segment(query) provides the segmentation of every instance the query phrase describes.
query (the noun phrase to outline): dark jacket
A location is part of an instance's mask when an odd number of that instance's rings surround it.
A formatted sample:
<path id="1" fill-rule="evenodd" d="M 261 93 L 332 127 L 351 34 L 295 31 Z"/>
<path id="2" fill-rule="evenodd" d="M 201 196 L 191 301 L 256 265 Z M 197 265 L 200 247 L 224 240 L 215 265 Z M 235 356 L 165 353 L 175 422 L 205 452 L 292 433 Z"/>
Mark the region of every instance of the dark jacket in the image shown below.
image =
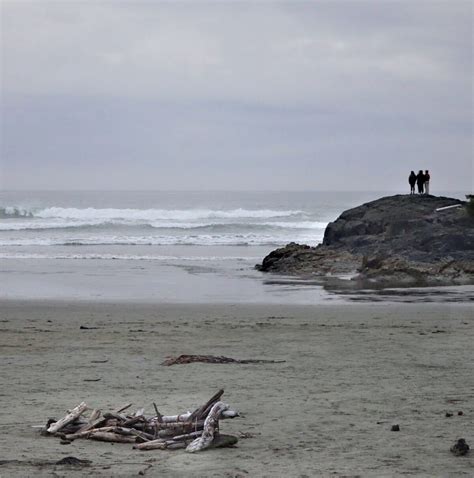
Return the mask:
<path id="1" fill-rule="evenodd" d="M 410 185 L 410 186 L 414 186 L 417 180 L 417 176 L 413 173 L 411 173 L 408 179 L 408 181 Z"/>
<path id="2" fill-rule="evenodd" d="M 425 175 L 422 173 L 418 173 L 418 175 L 416 177 L 416 181 L 418 185 L 420 185 L 424 184 L 425 180 Z"/>

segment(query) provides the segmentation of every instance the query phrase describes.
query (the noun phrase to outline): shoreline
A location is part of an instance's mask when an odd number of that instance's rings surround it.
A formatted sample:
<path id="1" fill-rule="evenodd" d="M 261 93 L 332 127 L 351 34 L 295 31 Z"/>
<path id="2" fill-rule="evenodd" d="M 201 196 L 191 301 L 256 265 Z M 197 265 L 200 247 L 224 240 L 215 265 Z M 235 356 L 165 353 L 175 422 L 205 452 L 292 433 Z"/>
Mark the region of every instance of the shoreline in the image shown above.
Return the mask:
<path id="1" fill-rule="evenodd" d="M 448 449 L 461 436 L 473 446 L 474 389 L 471 352 L 474 340 L 473 313 L 469 304 L 321 304 L 317 305 L 225 304 L 167 304 L 0 300 L 1 346 L 5 387 L 1 395 L 8 407 L 2 410 L 0 445 L 3 451 L 0 476 L 50 476 L 54 470 L 61 476 L 133 476 L 146 469 L 145 476 L 197 477 L 248 476 L 262 477 L 345 476 L 469 476 L 474 464 L 472 454 L 455 458 Z M 200 404 L 219 388 L 225 388 L 224 400 L 242 412 L 243 418 L 223 422 L 222 433 L 249 433 L 252 438 L 240 439 L 236 448 L 211 451 L 196 455 L 162 451 L 139 452 L 126 445 L 77 441 L 65 447 L 56 438 L 43 438 L 30 425 L 40 425 L 84 400 L 91 406 L 108 409 L 129 401 L 152 415 L 154 401 L 162 413 L 183 412 Z M 167 367 L 160 365 L 166 357 L 184 354 L 211 354 L 243 359 L 286 360 L 275 364 L 190 364 Z M 68 456 L 92 460 L 91 466 L 82 470 L 44 464 Z M 400 433 L 390 432 L 392 424 L 400 424 Z M 454 412 L 453 418 L 445 418 L 446 411 Z"/>

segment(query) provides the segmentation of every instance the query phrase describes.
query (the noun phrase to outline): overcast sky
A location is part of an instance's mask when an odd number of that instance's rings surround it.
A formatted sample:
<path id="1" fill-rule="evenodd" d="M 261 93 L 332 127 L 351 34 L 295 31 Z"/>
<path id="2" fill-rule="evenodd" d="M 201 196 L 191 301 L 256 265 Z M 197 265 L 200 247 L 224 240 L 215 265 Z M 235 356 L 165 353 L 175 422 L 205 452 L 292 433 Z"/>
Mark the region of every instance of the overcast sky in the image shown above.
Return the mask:
<path id="1" fill-rule="evenodd" d="M 458 0 L 365 1 L 251 2 L 227 1 L 212 2 L 106 1 L 49 1 L 1 0 L 1 188 L 6 189 L 128 189 L 405 190 L 409 170 L 431 169 L 433 190 L 473 190 L 473 2 Z"/>

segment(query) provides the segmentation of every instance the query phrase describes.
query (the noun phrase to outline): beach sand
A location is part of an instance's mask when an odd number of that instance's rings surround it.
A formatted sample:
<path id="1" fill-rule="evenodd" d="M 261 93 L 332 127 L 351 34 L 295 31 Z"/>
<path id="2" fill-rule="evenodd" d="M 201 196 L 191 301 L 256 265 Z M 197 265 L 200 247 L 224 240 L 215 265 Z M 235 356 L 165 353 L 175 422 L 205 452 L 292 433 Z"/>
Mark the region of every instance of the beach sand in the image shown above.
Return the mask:
<path id="1" fill-rule="evenodd" d="M 461 436 L 474 448 L 474 313 L 470 304 L 360 304 L 305 306 L 116 304 L 17 301 L 3 301 L 0 305 L 2 380 L 1 394 L 0 477 L 86 476 L 125 477 L 143 475 L 166 477 L 310 477 L 474 476 L 474 451 L 465 457 L 452 456 L 448 448 Z M 220 388 L 225 388 L 224 400 L 243 414 L 241 418 L 222 422 L 222 433 L 247 433 L 251 437 L 240 440 L 236 448 L 213 450 L 193 455 L 180 451 L 136 451 L 129 445 L 78 440 L 69 445 L 61 445 L 59 439 L 41 437 L 33 425 L 41 425 L 84 400 L 91 406 L 108 410 L 130 401 L 152 414 L 154 401 L 164 415 L 196 408 Z M 160 364 L 167 356 L 185 354 L 224 355 L 237 358 L 286 360 L 282 363 L 242 364 L 192 364 L 167 367 Z M 90 467 L 78 469 L 50 464 L 70 455 L 93 461 Z M 390 431 L 393 424 L 400 425 L 400 432 Z"/>

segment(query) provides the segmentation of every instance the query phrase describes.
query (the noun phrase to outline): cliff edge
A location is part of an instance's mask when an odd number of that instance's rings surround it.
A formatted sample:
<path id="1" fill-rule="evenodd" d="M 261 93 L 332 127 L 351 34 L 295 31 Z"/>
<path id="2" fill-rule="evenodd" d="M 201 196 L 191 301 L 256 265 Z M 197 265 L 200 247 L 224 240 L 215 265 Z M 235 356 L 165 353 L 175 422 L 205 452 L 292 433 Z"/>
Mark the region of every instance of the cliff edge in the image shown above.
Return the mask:
<path id="1" fill-rule="evenodd" d="M 353 280 L 388 285 L 433 285 L 474 284 L 474 217 L 468 214 L 462 200 L 444 197 L 413 195 L 397 195 L 382 198 L 343 212 L 334 222 L 329 223 L 325 231 L 323 243 L 315 247 L 291 243 L 272 252 L 264 258 L 262 264 L 256 266 L 259 270 L 289 275 L 312 276 L 338 276 L 353 274 Z M 460 207 L 436 211 L 437 209 L 458 204 Z"/>

